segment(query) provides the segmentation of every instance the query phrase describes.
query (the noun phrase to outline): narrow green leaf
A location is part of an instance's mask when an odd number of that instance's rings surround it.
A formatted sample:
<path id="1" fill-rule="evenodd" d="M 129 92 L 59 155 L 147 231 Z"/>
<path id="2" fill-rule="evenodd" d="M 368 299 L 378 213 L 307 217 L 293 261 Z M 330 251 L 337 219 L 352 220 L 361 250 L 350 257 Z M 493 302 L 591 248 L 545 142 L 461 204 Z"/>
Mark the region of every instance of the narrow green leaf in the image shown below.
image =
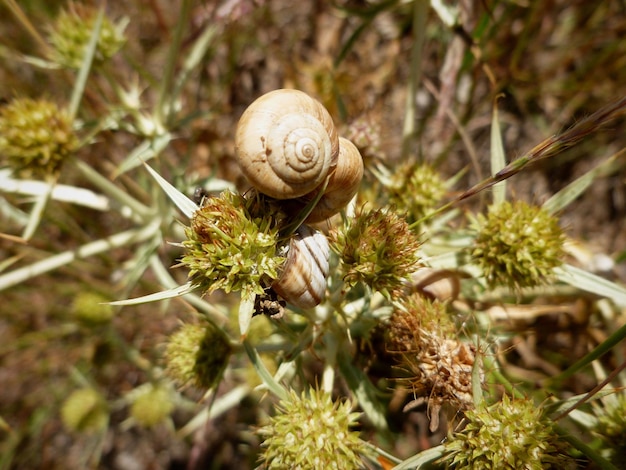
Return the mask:
<path id="1" fill-rule="evenodd" d="M 352 363 L 351 357 L 344 351 L 340 351 L 337 357 L 339 367 L 343 376 L 351 390 L 355 395 L 361 407 L 377 429 L 384 431 L 388 429 L 385 413 L 385 408 L 381 402 L 377 398 L 377 391 L 363 371 L 355 367 Z"/>
<path id="2" fill-rule="evenodd" d="M 54 189 L 56 181 L 51 181 L 47 183 L 46 190 L 38 195 L 30 214 L 28 222 L 23 232 L 22 237 L 25 240 L 29 240 L 33 235 L 37 229 L 42 219 L 46 207 Z"/>
<path id="3" fill-rule="evenodd" d="M 73 121 L 77 113 L 79 105 L 85 90 L 87 80 L 95 55 L 104 17 L 104 7 L 102 6 L 99 10 L 89 42 L 85 51 L 85 55 L 73 89 L 68 111 L 71 119 Z"/>
<path id="4" fill-rule="evenodd" d="M 582 290 L 611 299 L 618 307 L 626 307 L 626 288 L 594 274 L 567 264 L 565 264 L 560 267 L 553 269 L 559 280 Z"/>
<path id="5" fill-rule="evenodd" d="M 109 302 L 110 305 L 117 306 L 126 306 L 154 302 L 179 297 L 191 292 L 196 288 L 189 282 L 181 286 L 178 286 L 174 288 L 159 292 L 131 299 Z"/>
<path id="6" fill-rule="evenodd" d="M 258 353 L 254 347 L 247 338 L 243 340 L 243 345 L 250 359 L 252 364 L 260 378 L 262 379 L 266 387 L 282 400 L 286 400 L 288 396 L 286 389 L 275 380 L 272 375 L 267 369 Z"/>
<path id="7" fill-rule="evenodd" d="M 195 203 L 184 194 L 177 189 L 155 171 L 149 165 L 145 164 L 145 167 L 151 175 L 161 187 L 167 195 L 188 219 L 191 219 L 198 207 Z"/>
<path id="8" fill-rule="evenodd" d="M 497 103 L 497 97 L 493 104 L 490 141 L 491 153 L 490 151 L 491 174 L 495 175 L 506 166 L 506 162 L 504 149 L 499 121 L 499 117 Z M 506 181 L 502 181 L 494 185 L 493 190 L 493 203 L 498 204 L 505 201 L 506 197 Z"/>
<path id="9" fill-rule="evenodd" d="M 626 149 L 615 154 L 562 189 L 545 202 L 542 207 L 551 214 L 556 214 L 560 212 L 590 187 L 593 182 L 599 177 L 606 176 L 617 170 L 619 166 L 615 164 L 616 159 L 625 153 Z"/>

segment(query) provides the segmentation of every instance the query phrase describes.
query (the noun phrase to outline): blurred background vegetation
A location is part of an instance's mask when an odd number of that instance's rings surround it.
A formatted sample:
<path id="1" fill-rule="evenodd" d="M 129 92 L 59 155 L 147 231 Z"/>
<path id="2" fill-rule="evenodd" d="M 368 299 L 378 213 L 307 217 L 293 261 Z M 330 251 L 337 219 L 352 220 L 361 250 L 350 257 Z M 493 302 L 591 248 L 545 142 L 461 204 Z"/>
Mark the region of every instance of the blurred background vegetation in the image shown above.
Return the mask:
<path id="1" fill-rule="evenodd" d="M 243 191 L 247 187 L 234 160 L 233 133 L 241 112 L 260 94 L 278 88 L 299 88 L 322 101 L 346 135 L 363 140 L 366 169 L 381 164 L 393 169 L 406 162 L 430 162 L 444 178 L 457 177 L 450 198 L 491 175 L 490 150 L 494 102 L 507 162 L 626 94 L 626 5 L 623 1 L 491 0 L 433 1 L 419 17 L 413 1 L 315 1 L 251 0 L 193 1 L 130 0 L 102 2 L 107 19 L 123 32 L 124 43 L 110 59 L 92 65 L 75 114 L 75 128 L 81 142 L 74 157 L 147 208 L 140 223 L 121 195 L 102 208 L 91 208 L 65 201 L 49 200 L 28 244 L 7 236 L 0 239 L 3 273 L 132 229 L 160 216 L 159 235 L 142 244 L 120 243 L 3 289 L 0 294 L 0 366 L 1 468 L 253 468 L 260 442 L 248 427 L 260 425 L 259 394 L 242 393 L 240 406 L 224 406 L 225 412 L 188 432 L 185 425 L 207 407 L 202 391 L 191 387 L 167 394 L 168 419 L 142 422 L 131 408 L 159 374 L 167 339 L 182 321 L 195 321 L 194 307 L 185 299 L 98 311 L 81 307 L 156 292 L 167 285 L 150 260 L 155 255 L 165 267 L 175 265 L 182 251 L 166 243 L 181 240 L 180 217 L 133 159 L 158 160 L 159 173 L 191 197 L 195 187 L 224 181 Z M 66 108 L 76 94 L 78 73 L 55 60 L 51 38 L 61 10 L 100 7 L 101 3 L 27 0 L 0 2 L 0 98 L 5 105 L 16 98 L 46 99 Z M 505 355 L 516 378 L 532 382 L 559 373 L 603 341 L 623 324 L 623 310 L 603 318 L 592 296 L 549 300 L 550 308 L 510 328 Z M 561 215 L 561 225 L 577 244 L 581 267 L 622 285 L 626 280 L 626 173 L 622 154 Z M 508 181 L 507 192 L 514 199 L 539 204 L 626 147 L 626 120 L 621 117 L 557 157 L 543 160 Z M 382 437 L 366 427 L 366 438 L 402 459 L 439 443 L 445 434 L 429 434 L 425 414 L 403 414 L 397 408 L 388 416 L 393 433 Z M 100 390 L 87 414 L 94 419 L 103 400 L 108 431 L 101 433 L 73 432 L 61 410 L 71 392 L 81 388 Z M 29 195 L 2 191 L 1 233 L 21 236 L 33 199 Z M 82 166 L 67 164 L 58 177 L 58 184 L 111 192 Z M 234 359 L 220 396 L 255 378 L 244 356 Z M 564 394 L 577 395 L 591 390 L 596 382 L 587 375 L 563 384 Z M 481 210 L 490 201 L 487 191 L 458 205 L 462 211 Z M 619 347 L 602 365 L 612 371 L 625 352 Z M 364 194 L 379 188 L 370 172 L 364 181 Z M 185 271 L 174 269 L 168 274 L 181 285 L 187 280 Z M 209 303 L 233 307 L 219 291 Z"/>

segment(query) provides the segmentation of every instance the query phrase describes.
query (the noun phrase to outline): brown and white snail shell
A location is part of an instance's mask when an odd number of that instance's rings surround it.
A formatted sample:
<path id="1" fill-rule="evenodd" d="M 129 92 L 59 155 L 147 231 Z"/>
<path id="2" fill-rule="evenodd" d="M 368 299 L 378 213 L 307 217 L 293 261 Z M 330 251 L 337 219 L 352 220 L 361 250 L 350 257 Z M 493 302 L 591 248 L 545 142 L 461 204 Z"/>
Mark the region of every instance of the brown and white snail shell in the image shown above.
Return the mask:
<path id="1" fill-rule="evenodd" d="M 337 165 L 334 171 L 331 175 L 327 186 L 321 198 L 306 220 L 309 223 L 315 223 L 326 219 L 336 214 L 349 203 L 358 191 L 363 175 L 363 160 L 358 149 L 350 140 L 340 137 L 339 139 L 340 145 Z M 315 196 L 312 192 L 309 197 Z"/>
<path id="2" fill-rule="evenodd" d="M 252 103 L 243 114 L 238 124 L 235 140 L 236 155 L 243 173 L 252 185 L 260 192 L 277 199 L 295 200 L 284 205 L 291 211 L 297 211 L 318 195 L 320 188 L 328 177 L 328 183 L 318 203 L 305 221 L 311 223 L 324 220 L 339 212 L 357 193 L 363 174 L 363 160 L 357 148 L 347 139 L 339 138 L 329 113 L 320 102 L 297 90 L 281 89 L 265 94 Z"/>
<path id="3" fill-rule="evenodd" d="M 288 246 L 287 259 L 278 278 L 271 285 L 272 289 L 282 298 L 294 306 L 305 309 L 315 307 L 324 299 L 326 288 L 326 279 L 329 273 L 329 262 L 330 250 L 328 241 L 324 234 L 306 225 L 301 225 L 291 239 Z"/>
<path id="4" fill-rule="evenodd" d="M 323 105 L 303 92 L 296 90 L 283 89 L 270 92 L 258 98 L 245 110 L 238 123 L 235 139 L 235 152 L 242 171 L 246 177 L 255 188 L 266 195 L 279 199 L 290 199 L 305 195 L 323 183 L 330 172 L 336 166 L 339 149 L 338 135 L 331 117 Z"/>

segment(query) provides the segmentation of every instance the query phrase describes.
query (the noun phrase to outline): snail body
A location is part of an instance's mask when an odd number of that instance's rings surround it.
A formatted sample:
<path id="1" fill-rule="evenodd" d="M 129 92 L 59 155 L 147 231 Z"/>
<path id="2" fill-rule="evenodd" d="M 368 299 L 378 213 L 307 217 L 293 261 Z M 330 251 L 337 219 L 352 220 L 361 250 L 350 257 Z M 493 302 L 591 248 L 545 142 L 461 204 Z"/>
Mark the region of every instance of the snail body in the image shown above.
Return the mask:
<path id="1" fill-rule="evenodd" d="M 323 182 L 336 165 L 339 152 L 339 140 L 332 118 L 323 105 L 306 94 L 297 90 L 282 89 L 270 92 L 260 97 L 249 106 L 239 120 L 235 138 L 235 152 L 242 171 L 251 184 L 261 192 L 271 197 L 279 199 L 288 199 L 300 197 L 312 191 Z"/>
<path id="2" fill-rule="evenodd" d="M 315 307 L 324 299 L 326 288 L 326 279 L 329 273 L 329 262 L 330 250 L 327 238 L 320 232 L 302 224 L 291 239 L 288 246 L 287 259 L 279 276 L 271 286 L 276 293 L 290 304 L 303 309 Z"/>

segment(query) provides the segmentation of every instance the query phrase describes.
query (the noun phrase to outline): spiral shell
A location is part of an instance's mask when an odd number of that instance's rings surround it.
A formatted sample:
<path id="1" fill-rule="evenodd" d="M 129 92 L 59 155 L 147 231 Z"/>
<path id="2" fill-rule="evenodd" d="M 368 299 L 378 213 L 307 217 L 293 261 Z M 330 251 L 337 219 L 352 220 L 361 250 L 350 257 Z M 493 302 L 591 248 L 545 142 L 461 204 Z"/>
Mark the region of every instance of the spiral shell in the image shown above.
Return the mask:
<path id="1" fill-rule="evenodd" d="M 326 219 L 337 213 L 350 202 L 359 190 L 361 180 L 363 176 L 363 160 L 357 148 L 350 140 L 340 137 L 339 140 L 339 153 L 337 165 L 329 180 L 328 184 L 321 198 L 306 220 L 309 223 L 315 223 Z"/>
<path id="2" fill-rule="evenodd" d="M 330 250 L 327 238 L 321 232 L 317 231 L 306 225 L 302 225 L 290 241 L 288 248 L 287 259 L 279 277 L 271 286 L 278 295 L 294 306 L 305 309 L 315 307 L 323 300 L 326 288 L 326 279 L 329 273 L 329 262 Z"/>
<path id="3" fill-rule="evenodd" d="M 302 196 L 310 192 L 322 183 L 336 164 L 339 151 L 338 135 L 330 115 L 323 105 L 303 92 L 296 90 L 283 89 L 270 92 L 260 97 L 249 106 L 239 120 L 235 138 L 235 152 L 240 166 L 245 176 L 256 189 L 265 194 L 278 199 L 289 199 Z"/>

